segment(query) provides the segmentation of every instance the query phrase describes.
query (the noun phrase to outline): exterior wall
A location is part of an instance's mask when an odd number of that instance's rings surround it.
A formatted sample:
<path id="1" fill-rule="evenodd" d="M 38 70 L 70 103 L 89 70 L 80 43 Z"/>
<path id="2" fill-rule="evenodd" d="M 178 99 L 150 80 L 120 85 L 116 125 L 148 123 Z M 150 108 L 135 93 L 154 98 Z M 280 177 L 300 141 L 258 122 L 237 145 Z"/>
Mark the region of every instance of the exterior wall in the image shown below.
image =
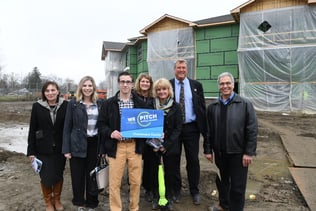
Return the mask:
<path id="1" fill-rule="evenodd" d="M 127 66 L 131 67 L 129 71 L 134 77 L 135 80 L 139 74 L 144 72 L 148 72 L 147 57 L 147 42 L 145 39 L 144 41 L 140 41 L 137 45 L 133 46 L 129 46 L 128 51 L 127 62 Z"/>
<path id="2" fill-rule="evenodd" d="M 136 46 L 131 46 L 128 48 L 127 65 L 130 68 L 129 71 L 132 75 L 133 73 L 134 79 L 137 75 L 137 50 Z"/>
<path id="3" fill-rule="evenodd" d="M 239 24 L 231 24 L 233 25 L 215 26 L 195 30 L 195 50 L 196 64 L 195 79 L 202 83 L 204 90 L 205 97 L 210 98 L 214 98 L 218 97 L 218 93 L 217 78 L 220 73 L 228 71 L 234 75 L 236 82 L 238 82 L 238 63 L 237 50 L 238 46 Z M 130 68 L 130 71 L 135 78 L 142 72 L 148 72 L 147 57 L 147 40 L 139 42 L 136 46 L 129 46 L 128 51 L 128 59 L 127 63 Z"/>
<path id="4" fill-rule="evenodd" d="M 199 28 L 195 30 L 196 46 L 196 79 L 202 83 L 204 90 L 205 97 L 212 97 L 210 98 L 218 97 L 218 93 L 217 78 L 220 73 L 225 72 L 231 72 L 234 76 L 235 80 L 238 81 L 238 63 L 237 50 L 238 46 L 239 24 L 230 24 L 232 25 L 214 26 L 203 28 Z"/>
<path id="5" fill-rule="evenodd" d="M 145 41 L 141 41 L 137 47 L 137 73 L 139 74 L 144 72 L 148 72 L 147 57 L 147 40 L 143 40 Z"/>

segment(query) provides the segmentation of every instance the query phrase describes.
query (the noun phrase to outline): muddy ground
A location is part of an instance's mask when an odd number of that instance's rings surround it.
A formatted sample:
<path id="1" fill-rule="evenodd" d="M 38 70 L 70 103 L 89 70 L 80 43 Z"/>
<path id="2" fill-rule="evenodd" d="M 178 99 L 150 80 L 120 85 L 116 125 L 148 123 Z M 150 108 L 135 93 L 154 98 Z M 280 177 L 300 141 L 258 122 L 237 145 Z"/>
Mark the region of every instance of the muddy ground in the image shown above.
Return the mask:
<path id="1" fill-rule="evenodd" d="M 249 176 L 247 190 L 245 211 L 272 211 L 276 210 L 301 211 L 308 211 L 309 209 L 304 200 L 290 174 L 288 168 L 290 164 L 278 133 L 272 128 L 264 127 L 261 120 L 267 121 L 287 128 L 302 136 L 307 136 L 316 138 L 315 128 L 316 122 L 316 115 L 296 114 L 291 114 L 287 115 L 281 113 L 258 112 L 259 128 L 257 155 L 253 164 L 249 169 Z M 30 163 L 24 154 L 0 149 L 0 210 L 30 210 L 35 211 L 40 210 L 44 210 L 44 203 L 42 199 L 39 182 L 39 177 L 32 171 Z M 187 188 L 187 184 L 184 160 L 182 165 L 183 177 L 183 190 L 181 204 L 174 204 L 174 210 L 179 211 L 193 211 L 206 210 L 209 205 L 218 203 L 215 182 L 216 169 L 204 158 L 201 147 L 201 180 L 200 184 L 201 198 L 201 205 L 197 206 L 193 205 Z M 6 128 L 21 127 L 21 130 L 28 125 L 31 106 L 31 102 L 26 102 L 4 103 L 0 102 L 0 128 Z M 65 178 L 64 189 L 62 195 L 62 200 L 66 210 L 75 210 L 71 203 L 72 193 L 68 162 L 67 164 L 64 177 Z M 99 196 L 100 202 L 100 206 L 95 210 L 108 210 L 108 196 L 106 192 L 102 192 Z M 123 180 L 122 196 L 124 203 L 124 209 L 127 210 L 127 198 L 126 179 Z M 151 204 L 145 201 L 142 192 L 141 199 L 141 210 L 151 210 Z M 10 142 L 14 134 L 11 136 L 0 136 L 0 144 L 4 142 Z M 256 200 L 249 199 L 249 194 L 255 194 Z M 21 146 L 26 145 L 26 138 L 21 142 Z"/>

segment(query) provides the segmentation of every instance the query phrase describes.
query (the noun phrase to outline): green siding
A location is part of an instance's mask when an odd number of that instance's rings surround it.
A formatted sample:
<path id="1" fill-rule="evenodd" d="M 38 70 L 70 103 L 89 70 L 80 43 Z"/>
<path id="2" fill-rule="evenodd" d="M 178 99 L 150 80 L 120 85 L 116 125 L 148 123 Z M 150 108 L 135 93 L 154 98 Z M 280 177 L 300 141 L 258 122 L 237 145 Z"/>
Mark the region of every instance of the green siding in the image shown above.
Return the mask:
<path id="1" fill-rule="evenodd" d="M 200 81 L 203 85 L 205 97 L 218 97 L 218 93 L 217 78 L 220 73 L 225 72 L 231 72 L 237 80 L 238 78 L 238 61 L 237 52 L 238 44 L 239 28 L 239 24 L 230 24 L 232 25 L 213 26 L 202 28 L 196 29 L 196 79 Z"/>
<path id="2" fill-rule="evenodd" d="M 232 32 L 231 27 L 227 27 L 225 24 L 225 26 L 221 26 L 209 27 L 210 28 L 206 29 L 205 34 L 205 38 L 207 39 L 220 38 L 225 37 L 229 37 L 233 34 L 230 33 Z"/>
<path id="3" fill-rule="evenodd" d="M 195 32 L 195 36 L 196 40 L 203 40 L 205 38 L 204 35 L 205 30 L 203 29 L 197 29 Z"/>
<path id="4" fill-rule="evenodd" d="M 216 91 L 214 92 L 218 91 L 218 87 L 217 82 L 216 80 L 200 80 L 200 81 L 202 84 L 203 88 L 205 92 L 212 92 Z"/>
<path id="5" fill-rule="evenodd" d="M 130 47 L 128 50 L 128 66 L 135 65 L 137 62 L 137 52 L 136 47 Z"/>
<path id="6" fill-rule="evenodd" d="M 239 24 L 233 24 L 235 25 L 231 25 L 232 32 L 232 36 L 238 37 L 239 35 Z"/>
<path id="7" fill-rule="evenodd" d="M 129 49 L 128 49 L 130 54 L 135 54 L 136 56 L 137 50 L 135 47 L 129 47 Z"/>
<path id="8" fill-rule="evenodd" d="M 197 41 L 196 44 L 196 53 L 203 53 L 208 52 L 210 51 L 209 42 L 210 44 L 209 40 L 205 40 L 201 41 Z"/>
<path id="9" fill-rule="evenodd" d="M 147 61 L 147 49 L 145 50 L 143 50 L 143 54 L 142 55 L 143 61 Z"/>
<path id="10" fill-rule="evenodd" d="M 212 67 L 211 75 L 211 79 L 213 79 L 217 80 L 219 74 L 221 74 L 223 72 L 229 72 L 233 74 L 234 78 L 237 78 L 238 76 L 238 65 L 233 65 L 229 66 L 225 65 L 227 66 L 218 66 Z"/>
<path id="11" fill-rule="evenodd" d="M 204 93 L 204 96 L 207 98 L 217 98 L 219 94 L 217 93 Z"/>
<path id="12" fill-rule="evenodd" d="M 136 64 L 137 62 L 137 60 L 136 55 L 130 55 L 130 63 L 132 64 Z"/>
<path id="13" fill-rule="evenodd" d="M 205 97 L 218 97 L 218 89 L 217 80 L 203 80 L 199 81 L 201 82 L 205 93 L 204 92 Z"/>
<path id="14" fill-rule="evenodd" d="M 129 48 L 133 49 L 134 54 L 130 56 L 130 61 L 131 59 L 130 65 L 131 72 L 130 70 L 130 72 L 136 75 L 136 78 L 140 73 L 144 72 L 148 72 L 147 57 L 147 41 L 142 41 L 135 46 L 130 46 Z M 132 67 L 136 69 L 134 69 L 132 71 Z"/>
<path id="15" fill-rule="evenodd" d="M 141 62 L 142 63 L 137 63 L 137 73 L 140 74 L 138 73 L 143 72 L 143 63 Z"/>
<path id="16" fill-rule="evenodd" d="M 210 67 L 199 67 L 201 68 L 197 68 L 196 71 L 196 79 L 209 79 L 210 77 Z"/>
<path id="17" fill-rule="evenodd" d="M 137 64 L 137 70 L 138 74 L 142 72 L 148 72 L 148 68 L 147 63 L 146 61 L 143 61 Z"/>
<path id="18" fill-rule="evenodd" d="M 228 65 L 233 64 L 238 64 L 238 58 L 237 51 L 232 51 L 230 52 L 225 52 L 225 64 L 230 64 Z"/>
<path id="19" fill-rule="evenodd" d="M 211 52 L 222 51 L 227 51 L 236 50 L 238 46 L 238 43 L 237 38 L 233 37 L 229 37 L 231 38 L 227 38 L 217 39 L 211 40 Z"/>
<path id="20" fill-rule="evenodd" d="M 225 55 L 221 52 L 219 53 L 214 53 L 202 54 L 198 54 L 198 59 L 197 57 L 198 65 L 199 66 L 206 66 L 219 65 L 223 65 L 224 59 L 223 55 Z"/>
<path id="21" fill-rule="evenodd" d="M 144 40 L 142 43 L 142 47 L 147 50 L 147 45 L 148 47 L 147 43 L 147 40 Z"/>
<path id="22" fill-rule="evenodd" d="M 132 65 L 131 63 L 129 72 L 133 74 L 137 74 L 137 65 Z"/>

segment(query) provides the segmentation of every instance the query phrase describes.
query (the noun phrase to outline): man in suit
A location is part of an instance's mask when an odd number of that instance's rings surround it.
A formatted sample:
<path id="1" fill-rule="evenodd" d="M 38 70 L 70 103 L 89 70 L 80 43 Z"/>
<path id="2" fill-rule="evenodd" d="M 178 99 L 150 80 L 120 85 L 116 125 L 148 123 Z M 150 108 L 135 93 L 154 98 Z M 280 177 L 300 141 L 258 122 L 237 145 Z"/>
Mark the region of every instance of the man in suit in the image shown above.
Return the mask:
<path id="1" fill-rule="evenodd" d="M 170 80 L 174 90 L 176 102 L 180 103 L 180 104 L 183 109 L 183 125 L 180 137 L 179 138 L 180 155 L 178 158 L 176 172 L 176 187 L 174 187 L 174 196 L 173 198 L 176 203 L 180 203 L 181 180 L 180 169 L 182 146 L 184 146 L 186 161 L 186 167 L 189 184 L 190 193 L 194 204 L 199 206 L 200 202 L 199 186 L 200 174 L 199 151 L 199 145 L 200 133 L 206 139 L 207 133 L 206 110 L 203 88 L 201 83 L 187 77 L 187 64 L 186 60 L 181 59 L 176 61 L 174 68 L 174 72 L 175 78 Z M 181 86 L 183 86 L 184 91 L 181 90 Z M 183 97 L 180 93 L 184 93 Z M 185 105 L 181 105 L 183 101 Z"/>

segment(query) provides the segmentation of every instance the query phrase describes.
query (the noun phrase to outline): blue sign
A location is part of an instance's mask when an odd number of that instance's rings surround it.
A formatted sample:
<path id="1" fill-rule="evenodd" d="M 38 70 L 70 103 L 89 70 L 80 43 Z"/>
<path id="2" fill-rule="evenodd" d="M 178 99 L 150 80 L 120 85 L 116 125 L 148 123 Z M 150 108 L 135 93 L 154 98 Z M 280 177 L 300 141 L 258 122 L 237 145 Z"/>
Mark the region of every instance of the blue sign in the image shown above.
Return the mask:
<path id="1" fill-rule="evenodd" d="M 121 127 L 120 132 L 124 138 L 161 138 L 163 134 L 164 111 L 160 110 L 148 109 L 136 109 L 122 108 L 121 119 Z"/>

